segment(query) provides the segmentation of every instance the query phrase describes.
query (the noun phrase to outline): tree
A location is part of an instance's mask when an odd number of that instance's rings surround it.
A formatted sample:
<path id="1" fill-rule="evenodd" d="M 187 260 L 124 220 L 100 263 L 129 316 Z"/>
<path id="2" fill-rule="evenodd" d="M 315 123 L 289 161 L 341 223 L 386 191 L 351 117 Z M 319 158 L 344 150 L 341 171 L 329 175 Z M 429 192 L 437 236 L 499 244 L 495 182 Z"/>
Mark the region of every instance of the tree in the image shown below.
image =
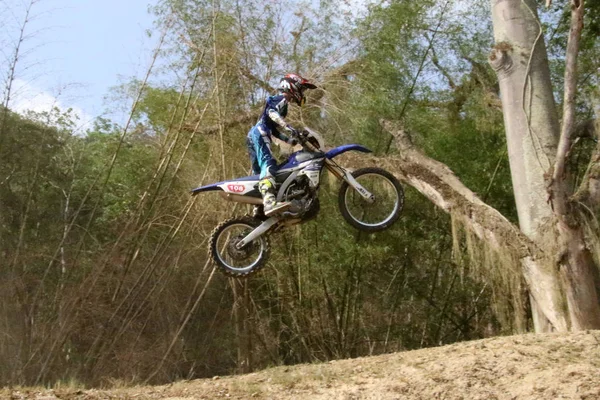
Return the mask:
<path id="1" fill-rule="evenodd" d="M 498 74 L 510 157 L 513 184 L 521 229 L 528 237 L 538 243 L 555 260 L 549 259 L 550 266 L 536 265 L 526 272 L 534 302 L 557 330 L 600 328 L 600 310 L 596 285 L 597 268 L 587 246 L 576 209 L 569 199 L 571 193 L 565 167 L 572 139 L 578 44 L 583 23 L 583 1 L 571 1 L 573 13 L 567 53 L 565 80 L 565 96 L 562 129 L 559 128 L 557 111 L 554 104 L 549 70 L 542 32 L 534 1 L 492 1 L 492 15 L 494 26 L 496 45 L 490 56 L 490 63 Z M 536 330 L 545 330 L 543 322 L 536 318 Z M 563 309 L 562 300 L 566 300 L 567 310 Z M 549 294 L 542 299 L 541 292 Z M 556 273 L 560 269 L 560 277 Z"/>
<path id="2" fill-rule="evenodd" d="M 489 58 L 490 64 L 498 74 L 512 179 L 519 219 L 520 231 L 505 218 L 462 184 L 447 166 L 430 158 L 416 148 L 404 130 L 387 122 L 382 125 L 395 136 L 401 155 L 388 158 L 390 168 L 397 171 L 401 178 L 416 188 L 441 208 L 458 217 L 469 230 L 497 253 L 512 254 L 520 265 L 531 296 L 536 331 L 589 329 L 600 327 L 600 309 L 598 305 L 598 270 L 589 249 L 591 237 L 587 237 L 583 228 L 584 216 L 571 196 L 576 191 L 568 177 L 567 160 L 573 142 L 577 48 L 582 26 L 583 2 L 571 1 L 573 13 L 567 53 L 565 80 L 565 95 L 562 128 L 559 127 L 557 110 L 555 106 L 542 30 L 534 1 L 495 1 L 491 3 L 496 43 Z M 597 157 L 592 157 L 592 163 L 597 161 Z"/>

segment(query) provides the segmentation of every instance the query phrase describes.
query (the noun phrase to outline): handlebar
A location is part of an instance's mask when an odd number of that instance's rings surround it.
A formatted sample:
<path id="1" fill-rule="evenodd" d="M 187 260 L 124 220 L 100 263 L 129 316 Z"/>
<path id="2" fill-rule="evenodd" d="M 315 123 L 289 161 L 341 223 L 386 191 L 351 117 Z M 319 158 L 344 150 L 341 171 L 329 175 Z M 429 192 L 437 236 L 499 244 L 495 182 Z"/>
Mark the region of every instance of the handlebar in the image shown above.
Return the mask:
<path id="1" fill-rule="evenodd" d="M 301 146 L 306 150 L 313 153 L 320 152 L 322 152 L 319 148 L 312 144 L 307 138 L 307 137 L 303 135 L 299 135 L 298 139 Z"/>

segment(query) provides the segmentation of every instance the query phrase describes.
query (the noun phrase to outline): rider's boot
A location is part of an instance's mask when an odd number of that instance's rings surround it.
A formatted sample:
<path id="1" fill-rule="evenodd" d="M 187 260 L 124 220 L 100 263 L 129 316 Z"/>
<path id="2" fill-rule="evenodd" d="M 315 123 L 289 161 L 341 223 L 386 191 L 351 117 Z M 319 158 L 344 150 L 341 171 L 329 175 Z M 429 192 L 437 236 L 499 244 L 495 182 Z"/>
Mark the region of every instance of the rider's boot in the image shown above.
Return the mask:
<path id="1" fill-rule="evenodd" d="M 288 202 L 278 202 L 276 201 L 274 185 L 274 179 L 271 177 L 269 177 L 264 179 L 259 182 L 259 190 L 263 198 L 264 210 L 264 214 L 268 217 L 272 215 L 283 211 L 289 208 L 291 204 Z"/>

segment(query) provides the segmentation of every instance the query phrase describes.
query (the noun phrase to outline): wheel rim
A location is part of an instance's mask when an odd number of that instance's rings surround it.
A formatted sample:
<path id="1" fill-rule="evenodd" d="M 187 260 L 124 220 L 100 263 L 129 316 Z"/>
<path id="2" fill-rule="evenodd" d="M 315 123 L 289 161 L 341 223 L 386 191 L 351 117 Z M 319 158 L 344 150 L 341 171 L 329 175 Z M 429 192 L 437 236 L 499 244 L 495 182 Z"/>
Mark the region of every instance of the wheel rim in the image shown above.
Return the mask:
<path id="1" fill-rule="evenodd" d="M 374 197 L 374 201 L 370 203 L 349 185 L 344 197 L 345 206 L 352 219 L 365 226 L 374 227 L 383 225 L 393 219 L 401 204 L 401 198 L 393 182 L 385 176 L 374 173 L 367 173 L 354 178 L 357 182 L 370 192 Z"/>
<path id="2" fill-rule="evenodd" d="M 260 261 L 265 251 L 265 245 L 264 238 L 260 238 L 256 239 L 242 249 L 237 249 L 235 246 L 240 240 L 252 231 L 254 227 L 248 224 L 241 223 L 237 223 L 225 227 L 219 234 L 215 242 L 215 253 L 220 263 L 224 266 L 232 270 L 242 273 L 253 269 Z"/>

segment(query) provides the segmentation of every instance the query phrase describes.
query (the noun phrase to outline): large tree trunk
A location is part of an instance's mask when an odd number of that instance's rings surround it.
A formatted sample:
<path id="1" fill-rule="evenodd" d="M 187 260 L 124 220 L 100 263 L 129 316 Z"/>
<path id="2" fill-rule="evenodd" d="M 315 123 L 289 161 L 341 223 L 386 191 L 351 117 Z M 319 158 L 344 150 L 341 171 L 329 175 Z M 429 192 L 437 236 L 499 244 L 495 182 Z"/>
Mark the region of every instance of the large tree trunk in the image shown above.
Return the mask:
<path id="1" fill-rule="evenodd" d="M 532 240 L 541 243 L 547 243 L 551 249 L 557 238 L 546 238 L 555 234 L 547 229 L 553 217 L 553 210 L 547 201 L 546 180 L 545 174 L 553 167 L 559 135 L 559 126 L 553 96 L 546 51 L 540 25 L 536 12 L 537 6 L 535 0 L 492 0 L 492 16 L 496 44 L 490 56 L 489 62 L 497 73 L 499 81 L 513 186 L 521 231 Z M 549 320 L 567 320 L 565 307 L 552 307 L 556 315 L 540 314 L 538 307 L 549 309 L 538 299 L 532 305 L 535 328 L 537 332 L 551 330 L 551 326 L 544 320 L 543 315 Z M 551 298 L 559 299 L 563 297 L 559 276 L 551 268 L 545 276 L 545 282 L 533 283 L 533 285 L 542 285 L 552 293 Z"/>
<path id="2" fill-rule="evenodd" d="M 490 56 L 490 63 L 498 74 L 514 192 L 521 230 L 533 240 L 539 238 L 541 225 L 547 223 L 553 211 L 547 201 L 545 173 L 552 167 L 557 148 L 560 130 L 555 107 L 545 46 L 536 13 L 536 2 L 532 0 L 492 0 L 492 14 L 496 44 Z"/>

